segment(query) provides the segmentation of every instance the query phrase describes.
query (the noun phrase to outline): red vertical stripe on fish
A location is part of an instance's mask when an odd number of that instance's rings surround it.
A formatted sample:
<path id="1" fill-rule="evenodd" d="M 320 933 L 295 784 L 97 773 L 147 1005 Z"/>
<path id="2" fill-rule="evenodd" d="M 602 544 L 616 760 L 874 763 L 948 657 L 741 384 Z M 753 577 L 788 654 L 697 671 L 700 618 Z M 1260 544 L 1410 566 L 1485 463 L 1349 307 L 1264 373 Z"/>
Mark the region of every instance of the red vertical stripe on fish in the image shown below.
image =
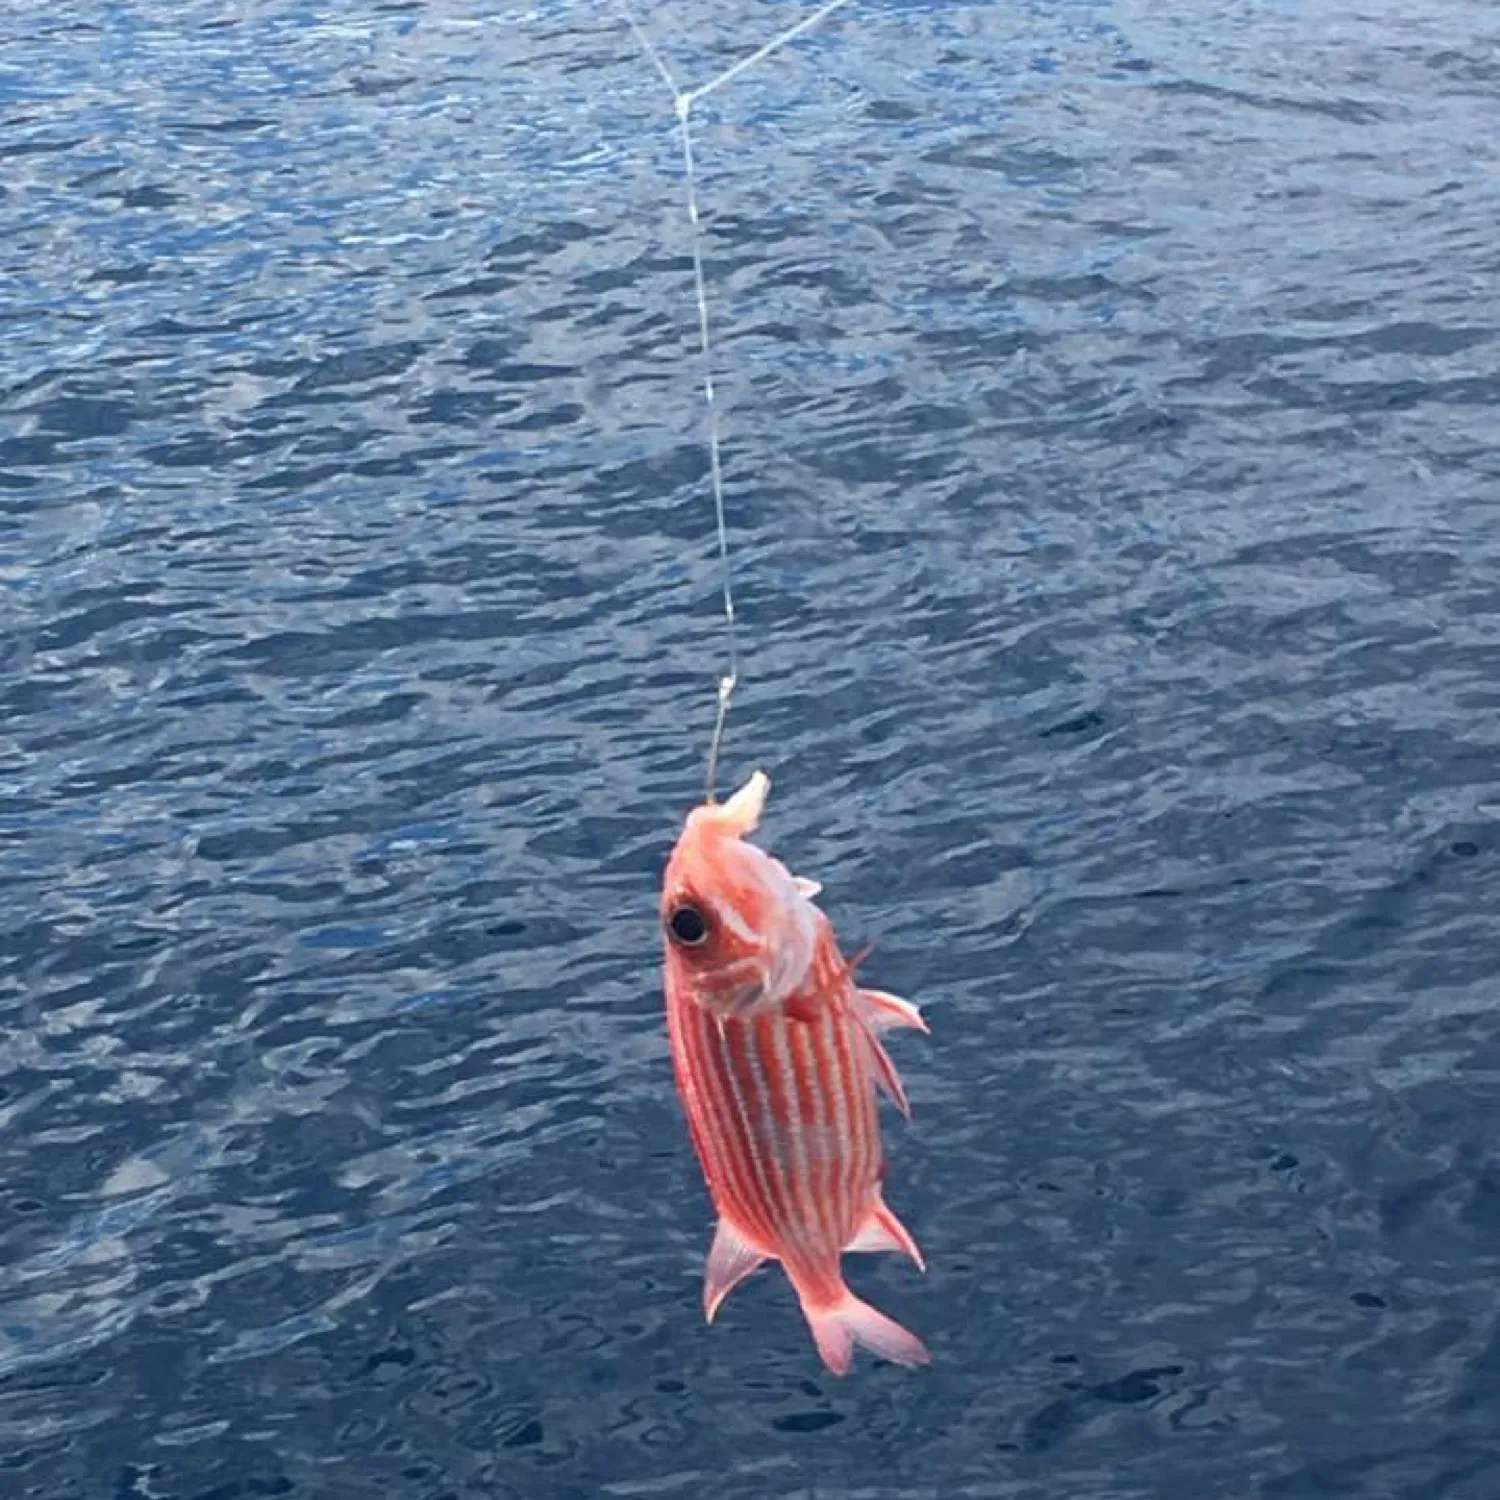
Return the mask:
<path id="1" fill-rule="evenodd" d="M 775 1242 L 775 1222 L 764 1209 L 764 1196 L 757 1177 L 752 1119 L 748 1118 L 735 1083 L 723 1029 L 732 1023 L 721 1023 L 690 1001 L 683 1004 L 687 1049 L 694 1072 L 704 1082 L 702 1102 L 711 1120 L 705 1134 L 714 1136 L 710 1158 L 703 1163 L 715 1202 L 759 1248 Z"/>
<path id="2" fill-rule="evenodd" d="M 770 1118 L 765 1093 L 756 1074 L 752 1030 L 757 1023 L 749 1019 L 736 1019 L 724 1022 L 722 1054 L 736 1109 L 744 1126 L 745 1161 L 749 1171 L 749 1190 L 754 1194 L 757 1217 L 781 1237 L 787 1218 L 781 1199 L 774 1121 Z"/>
<path id="3" fill-rule="evenodd" d="M 806 1221 L 805 1207 L 801 1199 L 802 1160 L 801 1149 L 802 1126 L 794 1082 L 786 1065 L 787 1025 L 783 1020 L 780 1024 L 750 1024 L 747 1041 L 766 1116 L 766 1130 L 774 1149 L 767 1153 L 774 1166 L 778 1204 L 782 1222 L 792 1224 Z"/>
<path id="4" fill-rule="evenodd" d="M 824 1363 L 838 1375 L 847 1369 L 856 1342 L 904 1365 L 928 1361 L 920 1340 L 848 1291 L 839 1263 L 845 1247 L 863 1235 L 868 1247 L 899 1251 L 906 1231 L 880 1242 L 878 1225 L 890 1214 L 880 1195 L 882 1160 L 876 1104 L 876 1063 L 852 978 L 825 923 L 816 962 L 804 986 L 782 1004 L 765 1005 L 739 1017 L 709 1010 L 679 974 L 666 977 L 667 1025 L 678 1086 L 705 1181 L 719 1215 L 750 1251 L 780 1262 L 794 1287 Z M 706 1293 L 717 1308 L 714 1285 Z"/>

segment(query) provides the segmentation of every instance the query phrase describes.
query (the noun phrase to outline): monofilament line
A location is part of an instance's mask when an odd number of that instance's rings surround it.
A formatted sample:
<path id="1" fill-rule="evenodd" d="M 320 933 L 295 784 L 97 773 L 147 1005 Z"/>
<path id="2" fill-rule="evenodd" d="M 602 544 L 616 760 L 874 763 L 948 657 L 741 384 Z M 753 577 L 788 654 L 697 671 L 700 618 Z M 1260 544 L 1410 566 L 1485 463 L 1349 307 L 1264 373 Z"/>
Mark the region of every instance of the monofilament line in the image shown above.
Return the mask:
<path id="1" fill-rule="evenodd" d="M 614 0 L 640 46 L 672 94 L 678 123 L 686 189 L 708 429 L 710 473 L 715 512 L 726 635 L 726 672 L 718 679 L 716 716 L 708 750 L 706 773 L 707 800 L 715 801 L 717 765 L 730 704 L 739 676 L 737 632 L 724 497 L 720 434 L 713 373 L 712 345 L 702 247 L 702 231 L 692 147 L 691 114 L 694 104 L 819 24 L 850 0 L 831 0 L 698 88 L 682 90 L 668 66 L 637 21 L 626 0 Z"/>

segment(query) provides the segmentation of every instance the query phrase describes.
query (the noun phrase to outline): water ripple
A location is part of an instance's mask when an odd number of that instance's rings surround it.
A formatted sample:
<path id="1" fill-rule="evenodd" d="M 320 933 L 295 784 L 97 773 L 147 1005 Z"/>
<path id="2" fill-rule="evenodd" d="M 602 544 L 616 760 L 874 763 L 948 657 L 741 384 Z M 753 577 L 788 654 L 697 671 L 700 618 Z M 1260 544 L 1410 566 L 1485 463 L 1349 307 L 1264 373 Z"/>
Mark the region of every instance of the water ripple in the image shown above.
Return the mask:
<path id="1" fill-rule="evenodd" d="M 876 980 L 924 1002 L 934 1034 L 900 1055 L 918 1117 L 890 1134 L 892 1200 L 925 1246 L 928 1277 L 862 1258 L 850 1276 L 933 1344 L 930 1379 L 872 1366 L 841 1385 L 820 1375 L 783 1285 L 759 1277 L 705 1330 L 695 1309 L 708 1214 L 672 1098 L 657 998 L 653 889 L 675 825 L 696 792 L 721 645 L 680 175 L 669 101 L 610 10 L 546 1 L 502 17 L 466 0 L 400 0 L 356 16 L 291 0 L 12 11 L 1 17 L 0 732 L 0 1464 L 35 1495 L 698 1495 L 954 1496 L 1491 1495 L 1497 1480 L 1495 943 L 1497 555 L 1496 22 L 1455 0 L 1313 17 L 1293 7 L 918 3 L 859 8 L 701 108 L 697 136 L 746 672 L 731 727 L 729 774 L 764 763 L 777 783 L 766 831 L 793 866 L 818 875 L 848 941 L 876 938 Z M 646 17 L 682 77 L 705 79 L 787 20 L 781 0 L 672 0 Z"/>

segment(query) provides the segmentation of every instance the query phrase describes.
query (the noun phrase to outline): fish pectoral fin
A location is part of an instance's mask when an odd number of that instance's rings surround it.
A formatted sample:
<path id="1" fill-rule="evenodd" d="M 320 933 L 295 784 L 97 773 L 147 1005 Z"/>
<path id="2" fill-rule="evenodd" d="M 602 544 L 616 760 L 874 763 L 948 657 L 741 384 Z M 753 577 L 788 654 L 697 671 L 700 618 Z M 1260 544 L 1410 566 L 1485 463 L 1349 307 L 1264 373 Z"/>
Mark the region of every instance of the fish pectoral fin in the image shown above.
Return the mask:
<path id="1" fill-rule="evenodd" d="M 879 1252 L 892 1251 L 906 1255 L 922 1272 L 926 1270 L 925 1261 L 913 1237 L 882 1199 L 877 1198 L 875 1205 L 866 1221 L 846 1247 L 846 1252 Z"/>
<path id="2" fill-rule="evenodd" d="M 815 898 L 821 893 L 823 888 L 820 882 L 806 877 L 794 876 L 793 881 L 799 893 L 804 897 L 810 900 Z"/>
<path id="3" fill-rule="evenodd" d="M 887 992 L 870 989 L 860 989 L 857 994 L 866 1018 L 877 1030 L 912 1028 L 929 1034 L 930 1030 L 917 1005 Z"/>
<path id="4" fill-rule="evenodd" d="M 887 1095 L 909 1122 L 911 1116 L 910 1106 L 903 1086 L 894 1064 L 873 1030 L 866 1032 L 866 1040 L 870 1053 L 876 1083 Z"/>
<path id="5" fill-rule="evenodd" d="M 723 1301 L 736 1286 L 755 1271 L 768 1258 L 747 1243 L 728 1221 L 721 1217 L 718 1221 L 714 1240 L 706 1264 L 703 1300 L 706 1321 L 711 1323 Z"/>
<path id="6" fill-rule="evenodd" d="M 817 1006 L 809 996 L 800 993 L 792 995 L 785 1003 L 783 1009 L 785 1015 L 791 1020 L 805 1024 L 810 1024 L 818 1020 L 819 1014 Z"/>

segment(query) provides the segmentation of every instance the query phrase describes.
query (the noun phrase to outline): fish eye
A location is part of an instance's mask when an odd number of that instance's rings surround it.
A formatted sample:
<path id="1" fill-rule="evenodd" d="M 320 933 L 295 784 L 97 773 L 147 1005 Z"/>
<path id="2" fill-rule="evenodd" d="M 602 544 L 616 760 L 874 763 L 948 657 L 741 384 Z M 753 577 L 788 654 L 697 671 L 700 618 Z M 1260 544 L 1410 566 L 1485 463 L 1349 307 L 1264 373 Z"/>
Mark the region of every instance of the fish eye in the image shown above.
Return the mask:
<path id="1" fill-rule="evenodd" d="M 695 947 L 705 942 L 709 934 L 708 923 L 702 911 L 692 903 L 684 903 L 675 907 L 668 916 L 667 925 L 674 940 L 682 946 Z"/>

